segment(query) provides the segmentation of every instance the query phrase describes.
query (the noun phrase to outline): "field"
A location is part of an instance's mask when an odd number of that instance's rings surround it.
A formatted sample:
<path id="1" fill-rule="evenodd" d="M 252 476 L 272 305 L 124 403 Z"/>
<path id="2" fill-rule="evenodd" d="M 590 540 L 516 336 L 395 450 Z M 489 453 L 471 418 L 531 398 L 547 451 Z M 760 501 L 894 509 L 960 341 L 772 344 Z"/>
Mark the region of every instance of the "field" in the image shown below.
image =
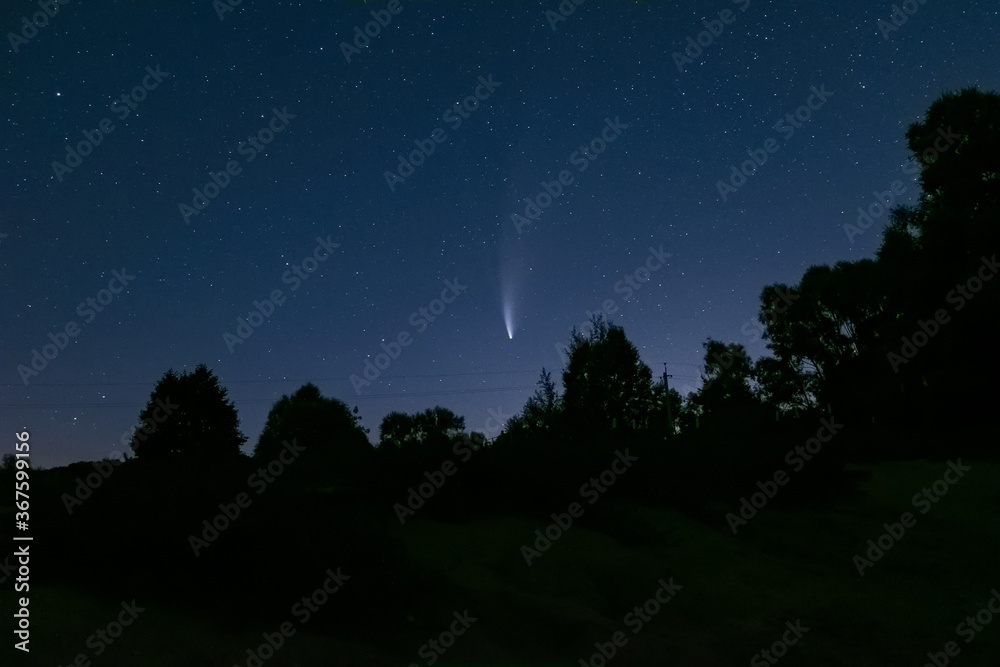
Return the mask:
<path id="1" fill-rule="evenodd" d="M 796 639 L 780 660 L 785 665 L 921 665 L 952 640 L 960 650 L 954 665 L 995 665 L 1000 654 L 1000 626 L 958 634 L 955 627 L 985 606 L 1000 581 L 995 559 L 1000 547 L 1000 464 L 979 460 L 962 460 L 968 469 L 936 503 L 913 506 L 912 497 L 944 476 L 948 463 L 926 460 L 848 466 L 846 487 L 832 499 L 795 509 L 767 505 L 733 536 L 725 514 L 737 509 L 739 491 L 730 506 L 716 503 L 688 513 L 609 497 L 587 506 L 585 519 L 570 527 L 527 565 L 521 551 L 548 522 L 542 516 L 490 515 L 452 524 L 418 515 L 402 526 L 388 513 L 384 531 L 407 565 L 399 580 L 405 589 L 415 577 L 425 593 L 407 597 L 408 609 L 393 607 L 384 630 L 341 632 L 321 617 L 340 602 L 336 593 L 304 624 L 290 612 L 296 599 L 288 599 L 288 619 L 296 630 L 265 665 L 422 665 L 438 654 L 421 647 L 448 628 L 457 612 L 475 619 L 435 664 L 454 665 L 579 665 L 596 654 L 598 642 L 610 653 L 614 634 L 622 631 L 610 665 L 693 665 L 772 664 L 755 655 L 783 638 Z M 136 597 L 144 612 L 98 656 L 99 640 L 87 638 L 120 615 L 123 598 L 101 596 L 99 585 L 32 584 L 32 665 L 69 665 L 81 653 L 100 666 L 248 665 L 247 649 L 263 644 L 262 633 L 275 633 L 279 624 L 271 621 L 251 628 L 192 600 L 190 605 Z M 916 520 L 861 577 L 854 561 L 906 511 Z M 633 609 L 647 603 L 661 587 L 661 581 L 676 584 L 675 595 L 643 620 Z M 0 595 L 5 615 L 16 603 L 8 580 Z M 785 631 L 799 622 L 801 639 Z M 211 609 L 225 608 L 225 600 L 216 599 Z M 46 543 L 34 542 L 33 551 L 45 550 Z"/>

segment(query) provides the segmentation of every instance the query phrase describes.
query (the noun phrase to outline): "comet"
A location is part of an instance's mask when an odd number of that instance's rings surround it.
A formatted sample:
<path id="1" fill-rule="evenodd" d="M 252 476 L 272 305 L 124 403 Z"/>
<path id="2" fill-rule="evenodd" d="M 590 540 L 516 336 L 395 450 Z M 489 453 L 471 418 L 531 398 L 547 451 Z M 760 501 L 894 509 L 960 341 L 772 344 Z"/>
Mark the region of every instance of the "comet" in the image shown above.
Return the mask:
<path id="1" fill-rule="evenodd" d="M 503 310 L 504 320 L 509 339 L 513 339 L 515 330 L 514 309 L 513 299 L 509 291 L 505 288 L 503 298 Z"/>
<path id="2" fill-rule="evenodd" d="M 512 340 L 517 330 L 517 318 L 522 288 L 526 278 L 525 258 L 518 255 L 518 248 L 507 247 L 501 258 L 500 279 L 500 297 L 502 313 L 508 339 Z"/>
<path id="3" fill-rule="evenodd" d="M 523 305 L 522 299 L 524 287 L 528 281 L 528 277 L 533 260 L 533 249 L 519 238 L 518 231 L 508 218 L 501 217 L 496 235 L 499 271 L 499 292 L 501 309 L 508 339 L 512 340 L 517 330 L 519 307 Z M 517 200 L 513 191 L 507 191 L 506 200 L 510 202 L 506 210 L 516 210 Z"/>

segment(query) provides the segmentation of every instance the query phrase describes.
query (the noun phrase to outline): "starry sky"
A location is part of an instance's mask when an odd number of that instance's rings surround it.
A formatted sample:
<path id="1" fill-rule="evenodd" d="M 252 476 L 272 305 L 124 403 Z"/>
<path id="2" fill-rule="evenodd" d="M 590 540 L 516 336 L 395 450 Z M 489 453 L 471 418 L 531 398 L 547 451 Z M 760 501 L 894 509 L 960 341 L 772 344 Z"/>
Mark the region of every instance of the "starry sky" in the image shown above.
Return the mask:
<path id="1" fill-rule="evenodd" d="M 896 27 L 892 2 L 815 3 L 757 0 L 698 2 L 315 2 L 198 0 L 66 3 L 50 18 L 33 2 L 17 0 L 0 9 L 3 122 L 0 146 L 0 267 L 3 307 L 0 419 L 6 433 L 30 429 L 36 466 L 115 456 L 160 375 L 206 363 L 230 391 L 252 450 L 272 402 L 308 381 L 359 410 L 374 438 L 385 413 L 446 406 L 489 435 L 524 405 L 543 366 L 558 372 L 571 328 L 606 307 L 658 377 L 666 366 L 681 392 L 695 388 L 706 337 L 743 343 L 755 357 L 766 351 L 754 322 L 764 284 L 797 281 L 809 265 L 871 257 L 881 241 L 877 225 L 850 241 L 843 227 L 895 180 L 906 184 L 900 203 L 916 201 L 916 177 L 905 172 L 905 131 L 942 92 L 969 86 L 1000 91 L 1000 13 L 993 1 L 929 0 Z M 718 186 L 754 154 L 767 158 L 733 189 Z"/>

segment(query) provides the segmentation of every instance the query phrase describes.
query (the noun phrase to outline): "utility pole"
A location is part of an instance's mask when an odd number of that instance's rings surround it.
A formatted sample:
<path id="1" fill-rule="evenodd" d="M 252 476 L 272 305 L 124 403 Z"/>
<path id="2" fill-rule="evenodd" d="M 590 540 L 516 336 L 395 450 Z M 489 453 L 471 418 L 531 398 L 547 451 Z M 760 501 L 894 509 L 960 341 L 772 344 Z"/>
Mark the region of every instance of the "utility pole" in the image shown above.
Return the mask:
<path id="1" fill-rule="evenodd" d="M 667 423 L 667 431 L 668 437 L 672 437 L 673 433 L 673 429 L 672 410 L 668 382 L 668 378 L 673 377 L 667 373 L 667 362 L 663 362 L 664 366 L 663 378 L 665 393 Z"/>

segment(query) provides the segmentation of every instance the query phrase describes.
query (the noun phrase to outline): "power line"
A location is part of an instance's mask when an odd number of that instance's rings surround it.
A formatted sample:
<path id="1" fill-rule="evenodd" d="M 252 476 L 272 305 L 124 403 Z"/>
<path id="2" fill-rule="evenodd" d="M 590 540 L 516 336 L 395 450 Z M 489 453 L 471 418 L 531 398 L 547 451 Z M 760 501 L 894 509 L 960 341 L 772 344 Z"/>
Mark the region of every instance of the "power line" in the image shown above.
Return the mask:
<path id="1" fill-rule="evenodd" d="M 539 368 L 529 370 L 501 371 L 483 371 L 459 373 L 382 376 L 382 380 L 447 377 L 457 377 L 464 376 L 510 374 L 540 373 Z M 228 385 L 262 383 L 309 382 L 342 381 L 344 377 L 316 378 L 300 378 L 229 380 L 222 384 Z M 70 382 L 66 383 L 45 383 L 31 385 L 36 388 L 45 387 L 104 386 L 148 386 L 156 382 Z M 0 387 L 21 387 L 23 384 L 10 383 L 8 384 L 0 384 Z"/>
<path id="2" fill-rule="evenodd" d="M 525 370 L 491 371 L 480 371 L 456 373 L 399 375 L 393 376 L 382 376 L 382 381 L 390 381 L 400 379 L 416 379 L 492 375 L 539 373 L 540 368 Z M 252 379 L 240 380 L 225 380 L 224 386 L 243 384 L 274 384 L 285 383 L 342 381 L 343 377 L 311 378 Z M 83 382 L 49 383 L 33 384 L 32 388 L 59 387 L 83 387 L 90 386 L 107 387 L 130 386 L 151 386 L 156 382 L 109 382 Z M 658 363 L 668 363 L 672 365 L 684 365 L 700 368 L 701 365 L 667 361 Z M 13 387 L 18 388 L 25 385 L 17 383 L 0 384 L 0 387 Z M 695 377 L 693 376 L 677 376 L 681 377 Z"/>
<path id="3" fill-rule="evenodd" d="M 476 393 L 492 393 L 508 391 L 521 391 L 535 389 L 535 385 L 492 388 L 476 388 L 420 392 L 398 392 L 356 396 L 348 400 L 340 399 L 348 404 L 358 400 L 367 400 L 387 398 L 404 398 L 414 396 L 437 396 Z M 87 409 L 110 408 L 120 409 L 129 408 L 141 409 L 145 404 L 135 403 L 115 403 L 104 402 L 87 404 L 81 403 L 53 403 L 26 405 L 20 405 L 0 404 L 0 409 L 14 409 L 18 410 L 39 409 Z M 231 399 L 234 403 L 243 404 L 262 404 L 273 403 L 274 399 L 268 398 L 266 399 Z"/>
<path id="4" fill-rule="evenodd" d="M 523 391 L 535 389 L 537 385 L 525 385 L 508 387 L 486 387 L 430 391 L 403 391 L 355 396 L 349 399 L 340 399 L 347 403 L 357 401 L 428 396 L 447 396 L 480 393 L 495 393 L 509 391 Z M 141 409 L 144 403 L 102 401 L 85 403 L 50 403 L 23 405 L 0 403 L 0 409 L 24 410 L 37 409 L 79 409 L 83 410 L 98 409 Z M 538 369 L 527 370 L 485 371 L 431 374 L 418 374 L 383 377 L 382 381 L 409 379 L 418 379 L 537 373 Z M 273 384 L 340 381 L 342 377 L 335 378 L 300 378 L 229 380 L 223 383 L 227 386 L 245 384 Z M 149 386 L 156 383 L 142 382 L 82 382 L 80 383 L 55 383 L 33 385 L 34 389 L 46 387 L 104 387 Z M 273 403 L 273 398 L 237 400 L 233 398 L 234 403 L 246 405 Z M 675 378 L 697 380 L 701 378 L 695 376 L 671 375 Z M 4 387 L 17 387 L 22 386 L 15 384 L 0 384 Z M 675 365 L 698 366 L 677 361 Z M 676 362 L 659 362 L 672 364 Z"/>

